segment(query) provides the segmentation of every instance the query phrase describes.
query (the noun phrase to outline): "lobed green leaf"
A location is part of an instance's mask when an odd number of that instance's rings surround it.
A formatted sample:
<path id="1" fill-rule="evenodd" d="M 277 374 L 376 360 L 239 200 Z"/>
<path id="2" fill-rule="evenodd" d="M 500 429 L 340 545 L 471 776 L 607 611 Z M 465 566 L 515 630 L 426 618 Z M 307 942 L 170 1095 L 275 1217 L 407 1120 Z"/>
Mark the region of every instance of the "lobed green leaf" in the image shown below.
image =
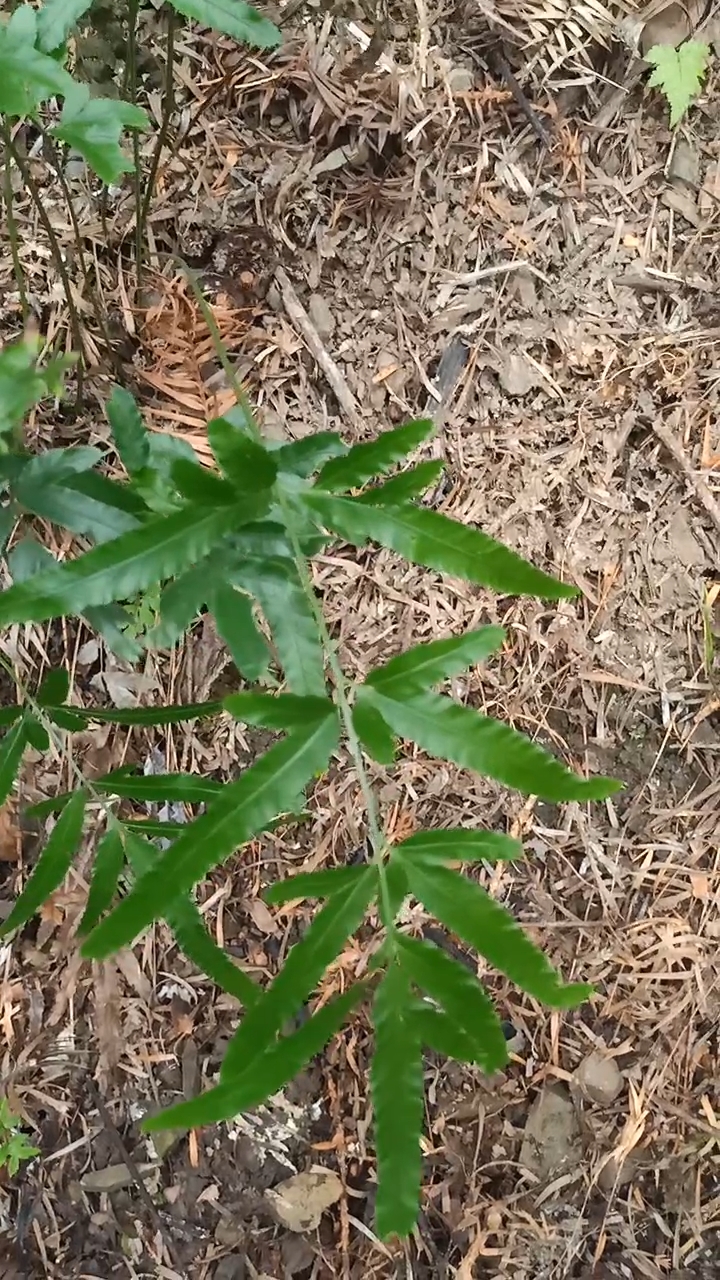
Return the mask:
<path id="1" fill-rule="evenodd" d="M 100 840 L 95 853 L 87 901 L 78 929 L 78 936 L 83 937 L 89 933 L 112 903 L 125 862 L 125 848 L 119 830 L 115 827 L 111 827 Z"/>
<path id="2" fill-rule="evenodd" d="M 477 977 L 463 964 L 432 943 L 402 935 L 398 941 L 404 964 L 414 983 L 440 1004 L 450 1019 L 453 1026 L 469 1039 L 473 1048 L 472 1060 L 476 1062 L 489 1074 L 502 1068 L 508 1061 L 507 1046 L 500 1020 L 493 1004 Z M 415 894 L 413 874 L 409 874 L 410 887 Z"/>
<path id="3" fill-rule="evenodd" d="M 430 912 L 523 990 L 552 1007 L 567 1008 L 575 1006 L 592 995 L 592 988 L 585 984 L 565 984 L 544 954 L 528 937 L 510 913 L 490 897 L 480 885 L 447 868 L 408 860 L 405 864 L 411 891 Z"/>
<path id="4" fill-rule="evenodd" d="M 303 898 L 324 898 L 352 887 L 355 883 L 363 878 L 368 868 L 362 865 L 349 865 L 305 873 L 299 873 L 272 885 L 264 893 L 265 900 L 272 905 L 277 905 Z"/>
<path id="5" fill-rule="evenodd" d="M 188 506 L 172 515 L 151 520 L 143 526 L 99 546 L 69 562 L 44 571 L 27 581 L 13 586 L 0 594 L 0 626 L 18 622 L 42 622 L 54 617 L 83 613 L 90 607 L 132 597 L 163 579 L 175 575 L 211 551 L 233 528 L 242 523 L 244 516 L 236 507 L 228 507 L 212 510 Z"/>
<path id="6" fill-rule="evenodd" d="M 428 752 L 489 777 L 527 794 L 534 794 L 550 801 L 572 801 L 603 799 L 620 789 L 621 783 L 603 776 L 585 779 L 573 773 L 548 752 L 511 727 L 435 693 L 414 694 L 406 698 L 389 696 L 366 685 L 361 693 L 398 735 L 411 740 Z"/>
<path id="7" fill-rule="evenodd" d="M 37 46 L 45 53 L 50 54 L 60 49 L 79 20 L 91 7 L 94 0 L 45 0 L 37 14 Z"/>
<path id="8" fill-rule="evenodd" d="M 375 1040 L 370 1076 L 378 1176 L 376 1211 L 376 1228 L 381 1238 L 408 1235 L 414 1229 L 419 1209 L 422 1168 L 420 1140 L 423 1121 L 423 1068 L 419 1028 L 413 1016 L 409 974 L 403 964 L 404 956 L 391 962 L 375 994 L 372 1014 L 375 1031 Z"/>
<path id="9" fill-rule="evenodd" d="M 89 86 L 73 80 L 66 90 L 60 122 L 49 130 L 51 134 L 71 147 L 83 157 L 102 181 L 108 185 L 117 184 L 123 174 L 134 170 L 134 163 L 122 150 L 119 144 L 120 137 L 124 129 L 147 130 L 150 126 L 149 118 L 144 110 L 132 103 L 113 98 L 91 97 Z"/>
<path id="10" fill-rule="evenodd" d="M 430 863 L 486 861 L 508 861 L 520 858 L 523 853 L 522 843 L 501 833 L 461 828 L 420 831 L 393 847 L 393 856 L 403 861 L 416 860 Z"/>
<path id="11" fill-rule="evenodd" d="M 356 497 L 356 501 L 364 504 L 382 506 L 403 506 L 422 496 L 426 490 L 437 483 L 444 469 L 444 463 L 439 460 L 429 460 L 418 464 L 365 491 Z"/>
<path id="12" fill-rule="evenodd" d="M 256 624 L 251 600 L 249 596 L 229 585 L 215 583 L 208 598 L 208 606 L 214 616 L 218 633 L 226 645 L 239 672 L 251 683 L 261 682 L 267 679 L 269 653 L 267 645 Z"/>
<path id="13" fill-rule="evenodd" d="M 549 599 L 572 598 L 578 594 L 577 589 L 562 583 L 535 568 L 515 553 L 477 529 L 470 528 L 439 513 L 410 505 L 394 508 L 375 506 L 354 499 L 332 497 L 313 490 L 302 495 L 302 502 L 314 512 L 323 526 L 350 543 L 363 546 L 369 538 L 402 555 L 410 562 L 479 584 L 507 594 L 527 594 Z"/>
<path id="14" fill-rule="evenodd" d="M 388 727 L 380 712 L 359 695 L 352 709 L 353 726 L 362 746 L 369 756 L 382 765 L 390 765 L 394 763 L 396 755 L 396 741 L 394 733 Z"/>
<path id="15" fill-rule="evenodd" d="M 412 421 L 400 427 L 385 431 L 372 441 L 356 444 L 340 457 L 333 458 L 324 465 L 315 483 L 319 489 L 338 492 L 361 487 L 368 481 L 389 470 L 422 444 L 434 432 L 434 424 L 430 419 Z"/>
<path id="16" fill-rule="evenodd" d="M 321 721 L 334 714 L 334 704 L 326 697 L 300 696 L 292 694 L 259 694 L 251 692 L 243 692 L 226 697 L 222 706 L 239 722 L 273 729 L 289 731 L 305 727 L 314 722 Z"/>
<path id="17" fill-rule="evenodd" d="M 106 411 L 119 457 L 128 475 L 132 477 L 150 465 L 150 447 L 149 434 L 134 396 L 122 386 L 115 386 L 106 407 Z"/>
<path id="18" fill-rule="evenodd" d="M 426 689 L 465 670 L 470 666 L 481 662 L 498 649 L 505 639 L 505 632 L 502 627 L 487 626 L 467 632 L 463 635 L 420 644 L 405 652 L 396 656 L 380 667 L 373 670 L 366 678 L 366 684 L 392 696 L 402 696 Z"/>
<path id="19" fill-rule="evenodd" d="M 238 568 L 237 577 L 238 583 L 256 598 L 268 623 L 287 682 L 293 693 L 305 696 L 325 696 L 324 655 L 316 620 L 294 564 L 275 558 L 263 562 L 247 561 Z"/>
<path id="20" fill-rule="evenodd" d="M 212 27 L 243 43 L 259 48 L 274 48 L 280 43 L 281 33 L 276 26 L 243 0 L 171 0 L 172 7 L 187 18 L 194 19 L 206 27 Z"/>
<path id="21" fill-rule="evenodd" d="M 337 957 L 346 941 L 358 928 L 377 889 L 377 876 L 375 867 L 366 866 L 350 886 L 336 893 L 318 913 L 299 941 L 290 950 L 282 968 L 260 1000 L 247 1012 L 229 1043 L 221 1069 L 221 1083 L 242 1074 L 254 1057 L 271 1046 L 288 1020 L 300 1009 L 329 966 Z"/>
<path id="22" fill-rule="evenodd" d="M 225 860 L 237 848 L 273 822 L 276 816 L 295 804 L 298 793 L 327 762 L 338 741 L 338 719 L 334 716 L 287 737 L 264 754 L 235 781 L 226 785 L 221 793 L 212 800 L 204 814 L 196 819 L 163 853 L 152 870 L 135 886 L 130 894 L 92 933 L 85 944 L 84 952 L 88 957 L 100 959 L 132 941 L 154 919 L 164 914 L 167 907 L 180 893 L 188 892 L 211 868 Z"/>
<path id="23" fill-rule="evenodd" d="M 0 937 L 6 936 L 22 925 L 35 914 L 62 883 L 70 868 L 82 835 L 86 798 L 84 792 L 80 791 L 74 794 L 58 819 L 34 867 L 26 886 L 16 901 L 8 917 L 0 927 Z"/>
<path id="24" fill-rule="evenodd" d="M 358 984 L 326 1005 L 293 1034 L 283 1038 L 268 1052 L 255 1055 L 241 1074 L 234 1076 L 196 1098 L 178 1104 L 143 1122 L 144 1132 L 155 1132 L 169 1128 L 191 1128 L 219 1123 L 260 1104 L 279 1090 L 290 1080 L 317 1054 L 340 1029 L 348 1015 L 364 995 L 365 987 Z"/>

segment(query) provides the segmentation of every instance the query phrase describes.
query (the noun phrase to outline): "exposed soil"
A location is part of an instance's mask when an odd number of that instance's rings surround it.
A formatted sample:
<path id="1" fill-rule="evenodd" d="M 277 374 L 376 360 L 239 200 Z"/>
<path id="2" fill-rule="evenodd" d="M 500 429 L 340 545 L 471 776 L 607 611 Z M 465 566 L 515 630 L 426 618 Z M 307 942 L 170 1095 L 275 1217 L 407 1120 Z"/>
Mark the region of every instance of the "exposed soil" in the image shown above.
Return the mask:
<path id="1" fill-rule="evenodd" d="M 98 245 L 99 278 L 117 315 L 119 354 L 155 428 L 180 432 L 206 457 L 205 417 L 233 401 L 189 287 L 168 254 L 180 249 L 205 273 L 217 320 L 269 433 L 291 439 L 329 426 L 356 440 L 415 415 L 432 413 L 439 429 L 429 449 L 447 464 L 432 503 L 581 586 L 581 597 L 558 605 L 499 598 L 403 564 L 388 553 L 344 551 L 318 560 L 315 577 L 347 669 L 359 675 L 390 650 L 489 620 L 505 624 L 509 638 L 499 658 L 456 684 L 455 694 L 529 733 L 576 767 L 620 776 L 625 792 L 595 807 L 526 802 L 486 781 L 412 751 L 374 779 L 391 829 L 482 820 L 523 838 L 526 861 L 497 866 L 486 885 L 517 914 L 566 975 L 592 981 L 598 994 L 577 1012 L 550 1015 L 492 973 L 486 977 L 512 1033 L 513 1066 L 498 1079 L 428 1057 L 424 1200 L 417 1234 L 403 1246 L 384 1246 L 373 1234 L 374 1158 L 367 1088 L 368 1030 L 360 1017 L 301 1078 L 254 1116 L 153 1149 L 138 1130 L 145 1111 L 197 1090 L 216 1073 L 237 1007 L 179 957 L 163 925 L 130 952 L 97 966 L 79 962 L 74 934 L 87 892 L 87 855 L 37 921 L 0 952 L 0 1029 L 4 1090 L 43 1154 L 0 1187 L 1 1277 L 197 1277 L 201 1280 L 507 1276 L 517 1280 L 708 1280 L 720 1270 L 718 1131 L 718 671 L 711 643 L 718 578 L 720 436 L 717 425 L 719 102 L 714 77 L 680 134 L 670 135 L 661 101 L 636 87 L 610 125 L 597 126 L 594 88 L 564 117 L 538 87 L 535 105 L 553 138 L 546 150 L 508 92 L 467 57 L 452 22 L 417 32 L 415 18 L 391 21 L 384 63 L 371 66 L 339 19 L 319 17 L 271 58 L 249 57 L 228 40 L 187 34 L 177 66 L 177 155 L 162 161 L 148 293 L 134 299 L 130 267 L 131 187 L 115 198 L 108 246 L 91 189 L 79 178 L 87 246 Z M 203 887 L 203 908 L 217 938 L 255 974 L 271 976 L 306 921 L 305 908 L 268 909 L 259 893 L 276 876 L 362 856 L 362 799 L 346 761 L 316 787 L 307 819 L 250 844 Z M 82 687 L 104 702 L 114 695 L 196 701 L 233 687 L 235 674 L 206 621 L 179 655 L 151 657 L 138 675 L 114 661 L 85 633 L 55 632 L 52 652 L 68 654 Z M 161 765 L 231 778 L 266 744 L 225 720 L 162 735 L 95 730 L 79 736 L 79 765 L 91 774 L 158 752 Z M 344 1192 L 311 1231 L 282 1228 L 268 1192 L 296 1172 L 317 1168 L 339 1174 Z M 0 831 L 0 896 L 8 901 L 33 850 L 10 815 Z M 28 232 L 23 250 L 48 324 L 65 326 L 52 268 Z M 60 425 L 40 414 L 33 431 L 45 444 L 103 437 L 100 413 Z M 593 1050 L 621 1069 L 616 1095 L 583 1095 L 577 1070 Z M 30 801 L 69 786 L 68 765 L 31 757 L 23 798 Z M 30 680 L 44 668 L 43 645 L 24 634 L 3 638 L 2 648 Z M 328 984 L 364 971 L 372 925 L 348 946 Z M 531 1108 L 545 1138 L 526 1140 Z M 329 363 L 309 341 L 303 311 Z M 410 907 L 410 924 L 428 925 L 421 909 Z"/>

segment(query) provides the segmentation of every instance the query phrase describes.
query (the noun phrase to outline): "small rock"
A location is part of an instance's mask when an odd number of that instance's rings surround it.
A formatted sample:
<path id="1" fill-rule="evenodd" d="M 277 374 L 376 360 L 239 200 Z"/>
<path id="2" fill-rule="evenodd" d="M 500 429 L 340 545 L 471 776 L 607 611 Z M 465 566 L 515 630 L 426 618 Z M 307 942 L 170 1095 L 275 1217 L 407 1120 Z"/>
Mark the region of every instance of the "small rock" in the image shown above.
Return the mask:
<path id="1" fill-rule="evenodd" d="M 185 1134 L 186 1130 L 178 1130 L 169 1129 L 159 1131 L 153 1134 L 151 1139 L 152 1147 L 158 1160 L 162 1161 L 177 1144 Z"/>
<path id="2" fill-rule="evenodd" d="M 240 1255 L 227 1255 L 218 1262 L 213 1275 L 213 1280 L 245 1280 L 247 1272 L 244 1258 Z"/>
<path id="3" fill-rule="evenodd" d="M 317 1169 L 299 1174 L 285 1180 L 266 1192 L 266 1198 L 278 1222 L 289 1230 L 300 1233 L 314 1230 L 319 1226 L 323 1212 L 340 1198 L 342 1191 L 342 1184 L 337 1174 L 330 1170 Z"/>
<path id="4" fill-rule="evenodd" d="M 614 1155 L 610 1156 L 599 1172 L 597 1181 L 600 1188 L 609 1193 L 630 1183 L 633 1179 L 637 1171 L 637 1159 L 631 1152 L 626 1159 L 621 1161 Z"/>
<path id="5" fill-rule="evenodd" d="M 618 1097 L 623 1087 L 623 1078 L 614 1058 L 609 1057 L 598 1051 L 594 1051 L 582 1061 L 575 1074 L 575 1078 L 582 1092 L 587 1099 L 602 1105 L 609 1105 Z"/>
<path id="6" fill-rule="evenodd" d="M 678 138 L 674 148 L 668 175 L 671 182 L 675 185 L 685 185 L 693 189 L 698 188 L 700 181 L 700 155 L 698 150 L 685 139 Z"/>
<path id="7" fill-rule="evenodd" d="M 92 1170 L 83 1176 L 79 1184 L 84 1191 L 94 1193 L 110 1193 L 131 1186 L 135 1183 L 135 1178 L 125 1163 L 116 1165 L 110 1165 L 98 1170 Z M 152 1163 L 138 1166 L 140 1174 L 148 1174 L 158 1167 Z"/>
<path id="8" fill-rule="evenodd" d="M 446 82 L 451 93 L 464 93 L 472 91 L 475 85 L 475 73 L 471 68 L 456 66 L 449 71 Z"/>
<path id="9" fill-rule="evenodd" d="M 502 387 L 508 395 L 515 397 L 522 397 L 532 390 L 540 380 L 537 371 L 521 352 L 514 352 L 507 355 L 499 371 L 499 380 Z"/>
<path id="10" fill-rule="evenodd" d="M 308 311 L 311 319 L 319 335 L 323 338 L 329 338 L 333 335 L 336 325 L 335 319 L 326 301 L 320 294 L 315 293 L 309 298 Z"/>
<path id="11" fill-rule="evenodd" d="M 567 1092 L 559 1086 L 551 1086 L 542 1090 L 532 1107 L 528 1116 L 520 1156 L 520 1164 L 540 1178 L 546 1178 L 562 1166 L 571 1167 L 579 1163 L 582 1156 L 582 1148 L 578 1118 L 572 1101 Z"/>

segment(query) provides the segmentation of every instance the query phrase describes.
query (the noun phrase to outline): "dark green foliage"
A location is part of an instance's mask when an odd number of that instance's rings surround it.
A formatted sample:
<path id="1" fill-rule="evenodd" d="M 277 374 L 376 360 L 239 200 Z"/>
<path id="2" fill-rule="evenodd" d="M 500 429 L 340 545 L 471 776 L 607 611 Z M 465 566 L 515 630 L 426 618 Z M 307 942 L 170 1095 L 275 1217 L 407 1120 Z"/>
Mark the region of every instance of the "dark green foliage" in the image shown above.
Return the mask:
<path id="1" fill-rule="evenodd" d="M 559 1009 L 578 1004 L 591 990 L 581 983 L 566 984 L 505 908 L 490 897 L 476 876 L 484 863 L 521 856 L 519 843 L 500 832 L 469 828 L 419 832 L 393 846 L 386 844 L 371 808 L 374 844 L 365 863 L 299 870 L 266 890 L 272 907 L 303 899 L 324 899 L 264 990 L 217 945 L 193 897 L 195 885 L 248 841 L 303 805 L 304 790 L 348 749 L 361 770 L 363 750 L 382 766 L 392 766 L 399 739 L 517 789 L 555 801 L 587 801 L 608 796 L 618 785 L 608 778 L 582 778 L 526 736 L 435 689 L 467 668 L 490 660 L 505 639 L 501 628 L 489 626 L 410 648 L 378 665 L 355 689 L 344 679 L 306 560 L 338 537 L 363 546 L 368 539 L 435 570 L 489 586 L 507 595 L 530 593 L 549 599 L 570 598 L 576 592 L 479 532 L 423 507 L 416 499 L 439 474 L 434 462 L 386 475 L 428 437 L 428 423 L 412 423 L 349 450 L 332 432 L 278 447 L 265 444 L 245 402 L 208 426 L 220 474 L 203 468 L 184 451 L 156 443 L 128 392 L 116 388 L 108 409 L 116 450 L 129 475 L 126 484 L 105 477 L 96 450 L 57 449 L 35 458 L 9 446 L 0 467 L 12 512 L 39 512 L 90 538 L 92 547 L 57 565 L 39 543 L 19 538 L 8 556 L 14 584 L 0 594 L 0 621 L 8 626 L 80 613 L 121 647 L 138 595 L 157 591 L 158 619 L 140 643 L 170 646 L 208 610 L 241 675 L 252 684 L 217 702 L 128 709 L 74 707 L 66 672 L 50 671 L 28 703 L 0 711 L 0 802 L 12 792 L 28 744 L 45 750 L 50 735 L 76 732 L 95 720 L 143 728 L 220 715 L 270 734 L 271 746 L 227 784 L 185 773 L 148 774 L 121 768 L 35 806 L 36 816 L 59 815 L 47 843 L 3 930 L 7 933 L 26 921 L 63 879 L 80 841 L 85 805 L 102 797 L 108 825 L 95 850 L 88 901 L 80 926 L 83 955 L 99 960 L 131 942 L 154 921 L 165 921 L 182 952 L 243 1008 L 215 1087 L 150 1119 L 145 1129 L 212 1124 L 264 1101 L 318 1053 L 366 994 L 375 1032 L 371 1077 L 378 1173 L 377 1224 L 381 1236 L 407 1234 L 417 1219 L 422 1173 L 423 1051 L 428 1048 L 494 1072 L 508 1060 L 505 1038 L 493 1000 L 470 968 L 407 930 L 402 904 L 411 897 L 529 995 Z M 322 982 L 355 931 L 379 928 L 366 982 L 329 999 Z M 48 387 L 25 353 L 17 366 L 29 381 L 25 391 L 14 382 L 3 407 L 3 351 L 0 355 L 0 408 L 13 440 L 22 414 Z M 200 806 L 185 822 L 149 816 L 123 819 L 122 801 Z M 224 13 L 249 22 L 240 0 L 221 0 Z M 310 1007 L 315 1011 L 297 1029 L 289 1029 Z M 184 9 L 215 11 L 210 1 Z"/>

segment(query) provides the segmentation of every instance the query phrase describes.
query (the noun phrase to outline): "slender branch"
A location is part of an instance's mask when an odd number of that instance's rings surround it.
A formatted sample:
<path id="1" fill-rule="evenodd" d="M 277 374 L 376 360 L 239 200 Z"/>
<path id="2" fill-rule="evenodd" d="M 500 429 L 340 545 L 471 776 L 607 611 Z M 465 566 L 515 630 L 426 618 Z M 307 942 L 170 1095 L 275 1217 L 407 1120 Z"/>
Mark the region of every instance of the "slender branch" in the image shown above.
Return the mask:
<path id="1" fill-rule="evenodd" d="M 70 218 L 82 273 L 92 304 L 94 315 L 99 327 L 110 359 L 114 361 L 114 351 L 102 308 L 98 303 L 95 291 L 92 287 L 80 228 L 60 156 L 53 139 L 42 124 L 38 123 L 43 143 L 54 169 L 65 200 Z M 98 284 L 96 269 L 96 285 Z"/>
<path id="2" fill-rule="evenodd" d="M 160 128 L 156 140 L 146 184 L 140 219 L 141 235 L 144 240 L 151 202 L 154 194 L 156 180 L 163 149 L 165 145 L 174 108 L 174 41 L 176 20 L 175 9 L 169 8 L 168 15 L 163 111 Z M 140 175 L 136 172 L 136 184 Z"/>
<path id="3" fill-rule="evenodd" d="M 128 26 L 127 59 L 124 80 L 124 91 L 128 93 L 133 104 L 137 106 L 138 88 L 137 43 L 137 33 L 139 5 L 138 0 L 128 0 Z M 141 186 L 140 144 L 138 132 L 134 129 L 132 137 L 134 172 L 135 240 L 136 268 L 136 279 L 138 290 L 141 286 L 143 247 L 142 209 L 143 205 Z"/>
<path id="4" fill-rule="evenodd" d="M 68 307 L 68 312 L 73 342 L 78 354 L 78 382 L 76 402 L 78 408 L 82 404 L 84 351 L 82 326 L 72 293 L 72 287 L 65 263 L 61 246 L 45 208 L 40 191 L 24 158 L 10 139 L 7 145 L 9 151 L 18 167 L 48 238 L 54 262 L 62 283 Z"/>
<path id="5" fill-rule="evenodd" d="M 12 182 L 11 158 L 10 154 L 12 139 L 11 128 L 7 117 L 2 116 L 2 132 L 5 154 L 3 171 L 4 181 L 4 198 L 10 247 L 14 276 L 20 296 L 23 326 L 27 327 L 30 314 L 25 275 L 19 252 L 19 238 L 14 209 L 14 197 Z"/>

